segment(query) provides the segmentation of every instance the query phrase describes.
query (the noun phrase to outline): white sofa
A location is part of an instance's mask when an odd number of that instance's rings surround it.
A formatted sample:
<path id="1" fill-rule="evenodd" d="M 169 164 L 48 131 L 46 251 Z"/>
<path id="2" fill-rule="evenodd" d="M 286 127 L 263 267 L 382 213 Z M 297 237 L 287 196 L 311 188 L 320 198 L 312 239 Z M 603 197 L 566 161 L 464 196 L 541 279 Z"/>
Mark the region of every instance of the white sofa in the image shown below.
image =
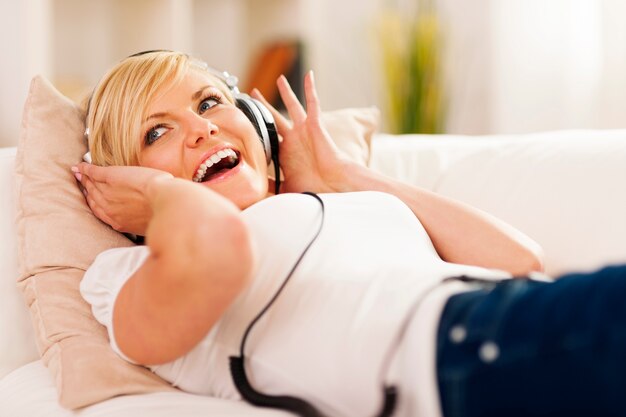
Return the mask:
<path id="1" fill-rule="evenodd" d="M 591 270 L 606 264 L 626 262 L 626 139 L 626 130 L 604 131 L 566 131 L 521 135 L 498 135 L 478 137 L 444 135 L 440 136 L 403 136 L 377 135 L 372 144 L 371 168 L 412 183 L 467 202 L 494 214 L 517 227 L 538 241 L 544 248 L 546 255 L 546 272 L 553 276 L 576 270 Z M 281 412 L 253 408 L 245 404 L 179 393 L 160 393 L 119 397 L 73 412 L 63 409 L 58 405 L 52 377 L 39 361 L 27 309 L 16 286 L 15 197 L 13 183 L 15 148 L 0 148 L 0 416 L 22 417 L 45 416 L 178 416 L 289 415 Z"/>

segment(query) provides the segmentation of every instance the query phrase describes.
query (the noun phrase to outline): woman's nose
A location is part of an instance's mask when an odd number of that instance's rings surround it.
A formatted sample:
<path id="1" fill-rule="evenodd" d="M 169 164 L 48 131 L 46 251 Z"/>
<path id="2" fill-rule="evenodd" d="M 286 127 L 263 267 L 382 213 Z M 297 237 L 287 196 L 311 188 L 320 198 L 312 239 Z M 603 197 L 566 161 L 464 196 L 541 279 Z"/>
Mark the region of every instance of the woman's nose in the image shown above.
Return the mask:
<path id="1" fill-rule="evenodd" d="M 188 146 L 196 146 L 204 141 L 209 139 L 219 133 L 219 127 L 210 119 L 197 114 L 193 115 L 189 116 L 189 128 L 186 139 Z"/>

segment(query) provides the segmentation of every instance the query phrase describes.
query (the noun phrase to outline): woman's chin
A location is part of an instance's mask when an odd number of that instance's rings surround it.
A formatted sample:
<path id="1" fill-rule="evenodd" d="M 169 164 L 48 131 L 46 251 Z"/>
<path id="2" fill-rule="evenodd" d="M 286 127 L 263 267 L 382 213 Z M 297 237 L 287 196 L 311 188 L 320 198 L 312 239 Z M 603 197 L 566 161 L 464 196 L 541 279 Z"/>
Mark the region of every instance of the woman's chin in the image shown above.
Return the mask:
<path id="1" fill-rule="evenodd" d="M 242 163 L 230 172 L 227 172 L 200 184 L 211 189 L 231 201 L 241 209 L 244 209 L 268 196 L 268 188 L 266 172 L 259 172 L 246 163 Z"/>

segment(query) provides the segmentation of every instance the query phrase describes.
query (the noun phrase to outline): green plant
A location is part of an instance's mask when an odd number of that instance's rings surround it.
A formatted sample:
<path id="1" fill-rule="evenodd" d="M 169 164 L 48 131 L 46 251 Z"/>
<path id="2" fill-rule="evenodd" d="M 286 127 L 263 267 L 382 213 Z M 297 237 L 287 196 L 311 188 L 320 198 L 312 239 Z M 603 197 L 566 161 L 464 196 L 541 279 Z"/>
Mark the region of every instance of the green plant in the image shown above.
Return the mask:
<path id="1" fill-rule="evenodd" d="M 400 9 L 387 9 L 381 16 L 379 31 L 387 102 L 387 110 L 389 129 L 394 133 L 441 133 L 444 128 L 445 119 L 442 64 L 442 36 L 436 8 L 428 0 L 418 0 L 419 6 L 416 13 L 407 13 Z"/>

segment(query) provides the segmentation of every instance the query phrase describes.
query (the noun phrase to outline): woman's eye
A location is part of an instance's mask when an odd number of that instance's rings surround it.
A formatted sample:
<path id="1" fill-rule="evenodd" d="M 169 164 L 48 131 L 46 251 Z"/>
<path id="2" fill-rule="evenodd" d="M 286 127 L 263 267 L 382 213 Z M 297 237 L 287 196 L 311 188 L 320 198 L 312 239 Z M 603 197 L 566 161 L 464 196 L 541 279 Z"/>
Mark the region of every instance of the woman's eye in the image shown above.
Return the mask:
<path id="1" fill-rule="evenodd" d="M 198 110 L 200 114 L 201 114 L 215 106 L 221 103 L 221 99 L 218 97 L 209 97 L 200 102 L 199 108 Z"/>
<path id="2" fill-rule="evenodd" d="M 155 126 L 155 127 L 149 130 L 146 134 L 145 138 L 145 142 L 147 145 L 151 145 L 153 143 L 166 133 L 167 129 L 166 127 L 162 126 Z"/>

